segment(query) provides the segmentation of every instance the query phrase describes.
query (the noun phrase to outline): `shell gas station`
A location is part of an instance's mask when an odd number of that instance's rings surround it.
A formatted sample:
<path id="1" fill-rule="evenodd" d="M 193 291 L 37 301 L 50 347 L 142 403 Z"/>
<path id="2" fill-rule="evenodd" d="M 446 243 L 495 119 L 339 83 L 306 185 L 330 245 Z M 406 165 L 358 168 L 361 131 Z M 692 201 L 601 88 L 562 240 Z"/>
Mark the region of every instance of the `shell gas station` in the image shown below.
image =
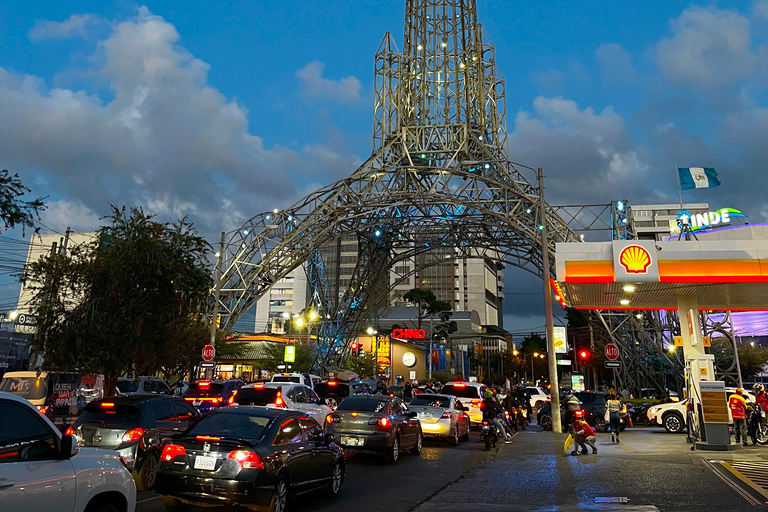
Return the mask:
<path id="1" fill-rule="evenodd" d="M 692 403 L 693 421 L 697 422 L 703 439 L 696 447 L 713 450 L 726 450 L 736 448 L 730 443 L 728 410 L 724 383 L 715 379 L 714 356 L 706 353 L 700 322 L 699 310 L 737 311 L 744 310 L 765 310 L 768 303 L 768 240 L 677 240 L 663 241 L 643 240 L 572 243 L 558 243 L 556 247 L 556 277 L 565 305 L 578 309 L 675 310 L 679 312 L 687 391 Z"/>

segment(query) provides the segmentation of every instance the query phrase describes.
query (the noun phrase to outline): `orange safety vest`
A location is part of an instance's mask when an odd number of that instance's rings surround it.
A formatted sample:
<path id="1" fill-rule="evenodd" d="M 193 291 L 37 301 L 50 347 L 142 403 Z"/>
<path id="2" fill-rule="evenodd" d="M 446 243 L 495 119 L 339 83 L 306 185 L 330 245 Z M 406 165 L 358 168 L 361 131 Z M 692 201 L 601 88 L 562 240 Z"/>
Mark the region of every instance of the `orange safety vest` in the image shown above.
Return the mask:
<path id="1" fill-rule="evenodd" d="M 735 394 L 730 397 L 729 402 L 729 407 L 730 407 L 732 416 L 734 420 L 741 420 L 746 419 L 746 402 L 742 395 Z"/>

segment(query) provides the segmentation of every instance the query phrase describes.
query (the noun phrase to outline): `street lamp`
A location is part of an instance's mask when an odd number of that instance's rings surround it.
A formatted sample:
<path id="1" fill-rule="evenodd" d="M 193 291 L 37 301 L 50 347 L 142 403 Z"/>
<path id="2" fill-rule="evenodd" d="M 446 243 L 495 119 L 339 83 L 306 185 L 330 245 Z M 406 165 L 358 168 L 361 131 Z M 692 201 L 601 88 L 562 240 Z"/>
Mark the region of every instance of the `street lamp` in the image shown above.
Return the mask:
<path id="1" fill-rule="evenodd" d="M 310 321 L 314 321 L 318 318 L 318 314 L 316 311 L 312 310 L 311 312 L 310 310 L 309 317 Z"/>

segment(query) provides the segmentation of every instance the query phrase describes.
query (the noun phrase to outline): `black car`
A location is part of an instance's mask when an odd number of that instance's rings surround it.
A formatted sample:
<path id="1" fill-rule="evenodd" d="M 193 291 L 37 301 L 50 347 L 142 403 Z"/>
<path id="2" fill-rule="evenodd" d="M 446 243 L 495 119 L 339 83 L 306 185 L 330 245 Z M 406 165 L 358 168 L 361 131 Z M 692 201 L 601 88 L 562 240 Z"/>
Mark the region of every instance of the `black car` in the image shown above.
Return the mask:
<path id="1" fill-rule="evenodd" d="M 129 470 L 133 473 L 137 488 L 141 490 L 151 489 L 155 484 L 157 467 L 160 457 L 160 446 L 163 438 L 185 430 L 201 416 L 192 406 L 180 399 L 164 395 L 126 395 L 93 401 L 85 406 L 72 426 L 67 429 L 66 434 L 75 436 L 81 446 L 112 449 L 119 452 Z"/>
<path id="2" fill-rule="evenodd" d="M 315 385 L 314 392 L 321 398 L 325 400 L 325 403 L 332 411 L 336 409 L 341 402 L 347 397 L 361 394 L 366 395 L 370 394 L 369 388 L 361 381 L 354 381 L 346 382 L 335 380 L 328 380 Z"/>
<path id="3" fill-rule="evenodd" d="M 331 416 L 327 427 L 346 451 L 368 452 L 382 455 L 391 463 L 397 463 L 401 450 L 410 450 L 413 455 L 420 455 L 423 441 L 423 435 L 420 422 L 415 412 L 411 412 L 401 399 L 384 395 L 359 395 L 345 399 Z"/>
<path id="4" fill-rule="evenodd" d="M 240 381 L 231 380 L 225 381 L 216 381 L 202 380 L 191 385 L 183 395 L 183 399 L 194 406 L 202 415 L 220 407 L 227 406 L 229 400 L 237 389 L 241 386 Z"/>
<path id="5" fill-rule="evenodd" d="M 267 508 L 273 511 L 283 511 L 290 496 L 324 488 L 329 496 L 337 496 L 346 473 L 343 452 L 313 419 L 299 412 L 248 406 L 232 406 L 213 411 L 185 432 L 165 440 L 158 472 L 156 492 L 162 496 L 166 510 L 173 511 L 185 509 L 190 505 L 201 506 L 239 505 L 251 508 Z"/>

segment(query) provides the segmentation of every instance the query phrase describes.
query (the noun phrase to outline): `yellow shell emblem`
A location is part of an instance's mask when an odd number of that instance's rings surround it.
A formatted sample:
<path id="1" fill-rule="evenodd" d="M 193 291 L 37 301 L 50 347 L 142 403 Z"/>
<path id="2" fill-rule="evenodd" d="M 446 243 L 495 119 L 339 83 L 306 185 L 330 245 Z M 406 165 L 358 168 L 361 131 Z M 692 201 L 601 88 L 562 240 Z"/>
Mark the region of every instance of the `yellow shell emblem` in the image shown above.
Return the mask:
<path id="1" fill-rule="evenodd" d="M 619 261 L 626 270 L 627 273 L 640 274 L 646 273 L 648 267 L 651 263 L 651 255 L 642 247 L 633 245 L 625 248 L 620 255 Z"/>

